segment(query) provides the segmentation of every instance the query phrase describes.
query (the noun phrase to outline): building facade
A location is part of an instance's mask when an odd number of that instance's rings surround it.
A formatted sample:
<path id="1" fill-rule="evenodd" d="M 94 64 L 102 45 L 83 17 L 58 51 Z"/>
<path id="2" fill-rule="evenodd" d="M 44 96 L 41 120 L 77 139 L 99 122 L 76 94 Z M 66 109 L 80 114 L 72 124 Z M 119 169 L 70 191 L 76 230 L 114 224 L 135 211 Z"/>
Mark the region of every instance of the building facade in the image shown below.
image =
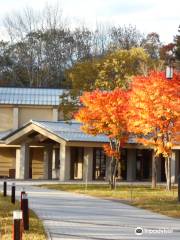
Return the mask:
<path id="1" fill-rule="evenodd" d="M 102 148 L 103 144 L 108 142 L 107 138 L 101 135 L 95 136 L 84 134 L 81 130 L 81 124 L 75 121 L 63 122 L 63 115 L 58 108 L 63 90 L 55 89 L 11 88 L 0 88 L 0 178 L 4 177 L 20 179 L 59 179 L 60 181 L 77 180 L 108 180 L 110 175 L 110 161 L 105 155 Z M 121 180 L 128 181 L 151 181 L 152 157 L 153 153 L 151 149 L 144 148 L 136 143 L 136 139 L 130 138 L 122 151 L 122 158 L 121 171 L 119 166 L 117 173 L 117 177 Z M 180 172 L 180 145 L 174 146 L 171 170 L 172 172 L 172 181 L 175 183 Z M 158 163 L 158 182 L 165 181 L 164 160 L 163 157 Z"/>

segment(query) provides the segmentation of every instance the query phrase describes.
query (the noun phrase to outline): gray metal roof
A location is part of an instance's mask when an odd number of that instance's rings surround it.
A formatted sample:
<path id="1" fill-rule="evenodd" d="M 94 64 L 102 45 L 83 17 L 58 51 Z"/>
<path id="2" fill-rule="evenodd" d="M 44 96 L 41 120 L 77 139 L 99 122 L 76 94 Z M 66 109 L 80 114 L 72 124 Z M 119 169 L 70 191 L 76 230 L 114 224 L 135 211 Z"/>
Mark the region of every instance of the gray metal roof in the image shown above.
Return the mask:
<path id="1" fill-rule="evenodd" d="M 89 134 L 84 133 L 81 129 L 82 123 L 78 122 L 74 120 L 68 121 L 67 122 L 63 121 L 54 122 L 52 121 L 33 121 L 32 119 L 32 123 L 33 123 L 51 132 L 67 141 L 75 141 L 94 142 L 102 142 L 106 143 L 109 142 L 109 138 L 107 136 L 103 135 L 98 135 L 94 136 Z M 137 137 L 134 135 L 130 136 L 129 135 L 128 143 L 135 144 L 133 143 L 137 143 Z"/>
<path id="2" fill-rule="evenodd" d="M 13 131 L 12 129 L 6 131 L 0 132 L 0 141 L 6 140 L 9 137 L 20 131 L 22 129 L 30 125 L 30 124 L 34 124 L 38 126 L 67 141 L 71 141 L 90 142 L 98 142 L 105 143 L 109 142 L 109 138 L 104 135 L 100 135 L 94 136 L 87 134 L 83 133 L 81 129 L 82 124 L 76 121 L 72 120 L 67 122 L 65 121 L 56 121 L 58 122 L 50 121 L 38 121 L 32 120 L 20 128 Z M 137 144 L 137 136 L 134 135 L 130 135 L 128 140 L 127 143 L 132 144 Z M 174 144 L 179 145 L 179 142 L 175 142 Z M 176 133 L 179 134 L 179 133 L 180 132 Z"/>
<path id="3" fill-rule="evenodd" d="M 94 136 L 87 134 L 86 134 L 80 129 L 82 125 L 82 124 L 76 121 L 71 121 L 67 122 L 63 121 L 54 122 L 50 121 L 33 121 L 31 122 L 47 130 L 63 139 L 67 141 L 75 141 L 94 142 L 105 142 L 103 143 L 109 142 L 108 138 L 104 135 L 100 135 Z"/>
<path id="4" fill-rule="evenodd" d="M 13 131 L 11 130 L 6 132 L 0 133 L 0 139 L 5 140 L 9 137 L 13 135 L 30 124 L 34 124 L 48 131 L 66 141 L 71 141 L 90 142 L 98 142 L 105 143 L 109 142 L 109 140 L 107 136 L 103 135 L 98 135 L 94 136 L 89 134 L 84 133 L 81 129 L 82 123 L 78 122 L 74 120 L 68 121 L 40 121 L 32 120 L 20 128 Z M 128 142 L 132 144 L 137 143 L 136 138 L 134 135 L 129 137 Z"/>
<path id="5" fill-rule="evenodd" d="M 0 140 L 11 133 L 13 130 L 11 129 L 9 130 L 0 132 Z"/>
<path id="6" fill-rule="evenodd" d="M 63 94 L 64 90 L 62 89 L 53 89 L 33 88 L 16 88 L 4 87 L 0 87 L 0 104 L 6 104 L 35 105 L 52 105 L 54 106 L 59 105 L 60 101 L 59 96 Z"/>

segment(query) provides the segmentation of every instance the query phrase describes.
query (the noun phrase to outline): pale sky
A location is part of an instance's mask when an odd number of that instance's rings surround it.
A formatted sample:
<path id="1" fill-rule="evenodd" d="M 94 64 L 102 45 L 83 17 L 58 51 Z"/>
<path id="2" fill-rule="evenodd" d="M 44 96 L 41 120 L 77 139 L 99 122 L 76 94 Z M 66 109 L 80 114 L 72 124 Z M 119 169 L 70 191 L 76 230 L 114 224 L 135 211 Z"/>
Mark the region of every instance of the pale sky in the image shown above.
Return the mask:
<path id="1" fill-rule="evenodd" d="M 160 34 L 160 38 L 162 42 L 167 43 L 173 41 L 173 36 L 177 34 L 178 27 L 180 24 L 180 0 L 0 0 L 0 30 L 2 30 L 2 20 L 6 14 L 8 14 L 14 11 L 22 11 L 26 6 L 31 7 L 37 10 L 41 10 L 47 3 L 54 5 L 58 3 L 59 7 L 62 9 L 64 17 L 69 18 L 75 24 L 79 22 L 86 24 L 91 27 L 93 27 L 98 23 L 113 25 L 135 25 L 141 32 L 146 34 L 152 32 L 156 32 Z"/>

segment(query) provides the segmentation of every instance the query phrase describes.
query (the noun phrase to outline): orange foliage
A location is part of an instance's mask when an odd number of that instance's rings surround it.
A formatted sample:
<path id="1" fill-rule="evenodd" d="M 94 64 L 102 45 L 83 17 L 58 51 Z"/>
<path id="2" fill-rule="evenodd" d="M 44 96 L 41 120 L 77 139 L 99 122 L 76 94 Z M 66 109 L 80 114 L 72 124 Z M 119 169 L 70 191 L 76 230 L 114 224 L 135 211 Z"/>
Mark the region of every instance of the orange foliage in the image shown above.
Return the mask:
<path id="1" fill-rule="evenodd" d="M 170 80 L 166 79 L 165 74 L 161 72 L 151 72 L 147 77 L 143 76 L 139 76 L 135 77 L 132 83 L 132 90 L 130 95 L 129 112 L 129 131 L 139 135 L 139 142 L 154 148 L 156 155 L 162 154 L 166 157 L 170 155 L 173 144 L 173 140 L 175 142 L 178 137 L 178 132 L 180 128 L 180 75 L 175 73 L 173 79 Z"/>
<path id="2" fill-rule="evenodd" d="M 180 75 L 175 73 L 173 79 L 170 80 L 166 79 L 165 74 L 161 72 L 152 72 L 147 76 L 135 76 L 132 83 L 131 91 L 124 90 L 117 88 L 112 91 L 102 91 L 98 90 L 91 92 L 85 92 L 81 98 L 83 106 L 75 116 L 76 119 L 83 123 L 82 130 L 87 133 L 95 135 L 100 134 L 105 134 L 109 139 L 112 144 L 107 147 L 107 144 L 104 148 L 107 155 L 119 158 L 119 150 L 122 146 L 123 143 L 127 141 L 128 132 L 136 134 L 138 137 L 138 141 L 144 145 L 151 147 L 155 150 L 155 154 L 158 155 L 162 153 L 165 157 L 170 156 L 173 145 L 179 141 L 180 131 Z"/>
<path id="3" fill-rule="evenodd" d="M 95 135 L 99 134 L 103 134 L 107 136 L 113 143 L 113 148 L 111 144 L 108 148 L 106 144 L 105 150 L 108 155 L 113 156 L 117 158 L 119 157 L 119 150 L 122 145 L 127 138 L 127 122 L 128 100 L 129 92 L 118 88 L 111 92 L 98 90 L 91 92 L 85 92 L 81 98 L 81 103 L 82 101 L 83 106 L 75 116 L 76 119 L 83 123 L 82 130 L 87 133 Z"/>
<path id="4" fill-rule="evenodd" d="M 116 159 L 120 159 L 120 152 L 115 150 L 114 148 L 113 150 L 109 144 L 104 144 L 103 147 L 105 152 L 107 156 L 112 157 L 114 157 Z"/>

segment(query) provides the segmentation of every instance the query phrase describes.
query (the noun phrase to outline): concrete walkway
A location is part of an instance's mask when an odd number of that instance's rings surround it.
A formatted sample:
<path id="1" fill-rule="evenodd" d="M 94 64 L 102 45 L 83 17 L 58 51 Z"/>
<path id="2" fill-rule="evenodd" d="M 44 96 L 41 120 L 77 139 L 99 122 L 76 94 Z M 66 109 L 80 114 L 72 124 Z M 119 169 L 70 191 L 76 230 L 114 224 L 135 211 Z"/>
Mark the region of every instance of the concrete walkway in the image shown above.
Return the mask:
<path id="1" fill-rule="evenodd" d="M 125 204 L 96 198 L 72 193 L 43 189 L 31 186 L 30 182 L 17 182 L 17 189 L 20 191 L 24 185 L 29 196 L 30 206 L 38 215 L 43 220 L 45 228 L 49 233 L 50 239 L 57 240 L 63 239 L 70 240 L 105 240 L 103 239 L 112 240 L 128 240 L 137 239 L 150 240 L 148 239 L 159 240 L 164 239 L 171 240 L 180 240 L 180 220 L 173 219 L 159 214 L 152 213 L 148 211 L 136 208 Z M 138 227 L 142 227 L 144 231 L 143 235 L 139 236 L 135 235 L 135 229 Z M 2 182 L 1 180 L 0 185 L 2 191 Z M 11 183 L 8 184 L 10 187 Z"/>

